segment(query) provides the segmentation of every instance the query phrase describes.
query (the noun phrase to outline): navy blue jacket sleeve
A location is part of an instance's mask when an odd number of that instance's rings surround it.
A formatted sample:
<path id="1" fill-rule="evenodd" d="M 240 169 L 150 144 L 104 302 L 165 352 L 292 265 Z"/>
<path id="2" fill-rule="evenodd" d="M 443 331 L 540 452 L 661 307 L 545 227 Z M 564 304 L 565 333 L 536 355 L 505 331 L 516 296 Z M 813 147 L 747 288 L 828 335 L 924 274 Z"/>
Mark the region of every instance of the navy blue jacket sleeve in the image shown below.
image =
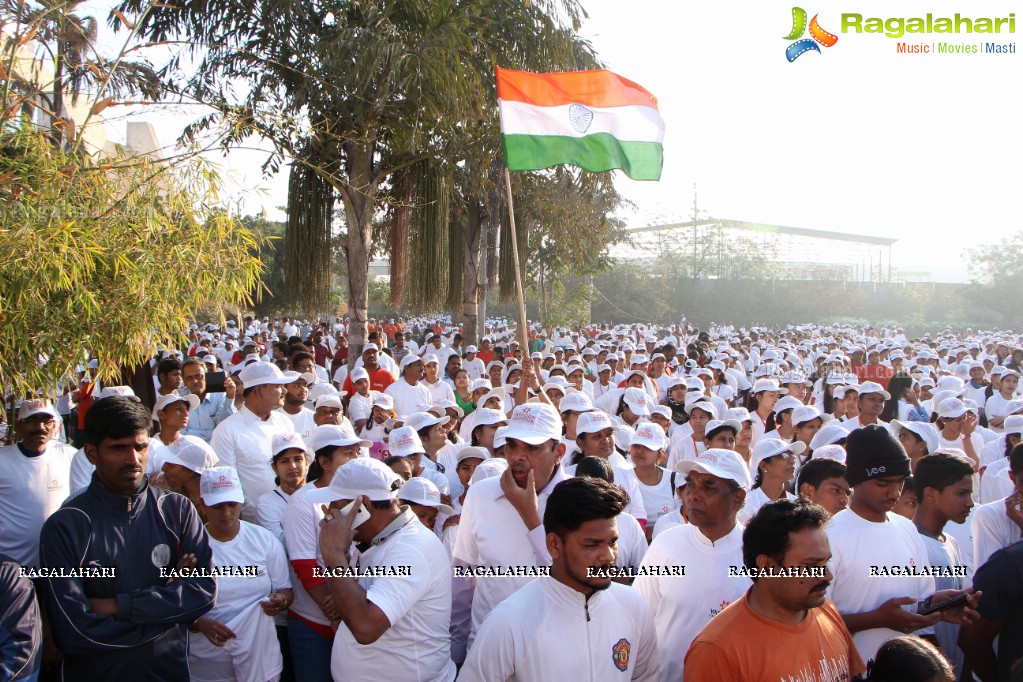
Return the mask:
<path id="1" fill-rule="evenodd" d="M 41 621 L 32 582 L 21 575 L 19 565 L 5 555 L 0 555 L 0 680 L 15 682 L 35 682 L 38 678 L 41 659 L 42 632 Z"/>

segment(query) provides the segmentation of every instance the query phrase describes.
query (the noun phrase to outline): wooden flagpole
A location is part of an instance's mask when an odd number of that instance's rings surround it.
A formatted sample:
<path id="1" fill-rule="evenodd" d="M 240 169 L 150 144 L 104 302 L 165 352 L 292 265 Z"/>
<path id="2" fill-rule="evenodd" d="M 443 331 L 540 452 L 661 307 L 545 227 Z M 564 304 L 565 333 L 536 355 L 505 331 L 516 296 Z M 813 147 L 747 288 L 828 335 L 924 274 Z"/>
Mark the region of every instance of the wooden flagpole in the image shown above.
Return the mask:
<path id="1" fill-rule="evenodd" d="M 519 311 L 520 342 L 523 360 L 529 357 L 528 330 L 521 271 L 520 266 L 517 233 L 511 184 L 510 173 L 506 166 L 504 172 L 512 243 L 517 296 Z"/>

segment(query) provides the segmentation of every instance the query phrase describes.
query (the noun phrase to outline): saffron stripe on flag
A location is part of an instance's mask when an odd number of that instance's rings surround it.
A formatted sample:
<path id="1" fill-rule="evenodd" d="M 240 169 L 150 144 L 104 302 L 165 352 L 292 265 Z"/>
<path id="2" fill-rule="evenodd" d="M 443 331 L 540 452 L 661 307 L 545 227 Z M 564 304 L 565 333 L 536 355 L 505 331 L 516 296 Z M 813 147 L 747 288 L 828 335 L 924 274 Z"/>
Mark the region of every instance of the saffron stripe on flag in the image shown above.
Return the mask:
<path id="1" fill-rule="evenodd" d="M 643 87 L 610 71 L 603 70 L 551 73 L 534 73 L 510 70 L 496 67 L 498 99 L 509 101 L 519 101 L 541 106 L 556 106 L 578 104 L 590 107 L 611 107 L 637 105 L 657 108 L 657 98 Z"/>
<path id="2" fill-rule="evenodd" d="M 598 133 L 579 138 L 564 136 L 542 135 L 503 135 L 503 141 L 506 167 L 510 170 L 539 170 L 563 164 L 574 165 L 592 172 L 601 172 L 613 169 L 620 169 L 633 180 L 659 180 L 663 163 L 663 146 L 656 142 L 640 142 L 620 141 L 608 133 Z"/>

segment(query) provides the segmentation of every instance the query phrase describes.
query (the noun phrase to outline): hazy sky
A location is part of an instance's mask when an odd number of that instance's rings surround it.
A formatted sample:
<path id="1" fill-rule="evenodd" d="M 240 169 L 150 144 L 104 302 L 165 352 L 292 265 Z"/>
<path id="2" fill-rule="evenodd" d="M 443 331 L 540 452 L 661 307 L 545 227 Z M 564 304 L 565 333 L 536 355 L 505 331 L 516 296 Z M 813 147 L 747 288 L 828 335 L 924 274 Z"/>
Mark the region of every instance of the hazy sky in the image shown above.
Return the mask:
<path id="1" fill-rule="evenodd" d="M 1023 6 L 1013 2 L 817 0 L 817 6 L 797 0 L 811 18 L 818 11 L 820 27 L 839 36 L 835 46 L 802 55 L 790 64 L 785 57 L 794 4 L 775 0 L 712 2 L 652 0 L 583 0 L 590 16 L 582 30 L 609 68 L 641 84 L 657 96 L 666 123 L 664 172 L 660 182 L 633 182 L 619 174 L 619 188 L 638 208 L 625 216 L 630 227 L 689 219 L 695 182 L 701 208 L 714 217 L 899 238 L 892 255 L 896 269 L 931 272 L 936 281 L 961 281 L 968 276 L 967 250 L 976 244 L 1000 242 L 1022 228 L 1023 189 L 1020 77 L 1023 73 L 1023 44 L 1012 54 L 897 54 L 898 40 L 875 34 L 840 33 L 843 12 L 880 17 L 946 16 L 1003 17 Z M 228 178 L 234 190 L 262 187 L 264 191 L 245 194 L 245 210 L 271 209 L 285 203 L 286 178 L 261 179 L 256 152 L 237 152 L 229 158 Z M 1000 43 L 1016 43 L 1023 26 L 1023 12 L 1019 12 L 1017 34 L 907 35 L 902 41 L 981 44 L 988 37 Z M 162 143 L 171 144 L 183 117 L 143 113 L 157 122 Z M 110 6 L 98 0 L 89 5 Z"/>

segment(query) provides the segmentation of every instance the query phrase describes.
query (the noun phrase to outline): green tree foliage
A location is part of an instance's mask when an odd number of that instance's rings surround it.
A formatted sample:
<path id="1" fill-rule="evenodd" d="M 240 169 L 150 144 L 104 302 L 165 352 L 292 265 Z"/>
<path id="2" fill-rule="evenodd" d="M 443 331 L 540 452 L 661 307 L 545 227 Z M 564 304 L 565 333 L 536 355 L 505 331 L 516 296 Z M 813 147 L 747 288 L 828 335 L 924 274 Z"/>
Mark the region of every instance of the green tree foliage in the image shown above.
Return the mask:
<path id="1" fill-rule="evenodd" d="M 995 322 L 1006 328 L 1017 327 L 1023 311 L 1023 302 L 1020 298 L 1020 293 L 1023 289 L 1023 231 L 1019 231 L 1001 243 L 992 245 L 982 245 L 970 250 L 972 282 L 963 292 L 968 301 L 981 310 L 990 314 Z"/>
<path id="2" fill-rule="evenodd" d="M 209 170 L 193 164 L 164 168 L 146 159 L 113 159 L 99 164 L 66 155 L 34 128 L 6 130 L 0 140 L 0 383 L 19 391 L 49 389 L 84 360 L 85 348 L 100 360 L 100 377 L 110 379 L 150 358 L 157 345 L 179 341 L 193 310 L 248 305 L 260 283 L 259 239 L 216 207 L 216 178 Z"/>

